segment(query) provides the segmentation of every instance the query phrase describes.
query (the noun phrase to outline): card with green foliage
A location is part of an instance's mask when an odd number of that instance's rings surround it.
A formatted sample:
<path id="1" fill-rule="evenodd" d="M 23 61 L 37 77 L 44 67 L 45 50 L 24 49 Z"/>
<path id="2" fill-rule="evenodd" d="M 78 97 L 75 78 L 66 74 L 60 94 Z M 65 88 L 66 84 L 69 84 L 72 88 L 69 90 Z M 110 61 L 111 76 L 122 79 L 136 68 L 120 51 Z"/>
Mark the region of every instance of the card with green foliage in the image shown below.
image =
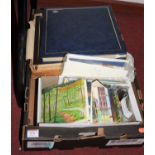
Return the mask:
<path id="1" fill-rule="evenodd" d="M 50 87 L 43 88 L 41 92 L 41 119 L 40 123 L 68 123 L 85 122 L 87 121 L 89 117 L 88 108 L 88 96 L 87 91 L 86 80 L 77 80 L 72 82 L 71 82 L 60 85 L 58 85 Z"/>

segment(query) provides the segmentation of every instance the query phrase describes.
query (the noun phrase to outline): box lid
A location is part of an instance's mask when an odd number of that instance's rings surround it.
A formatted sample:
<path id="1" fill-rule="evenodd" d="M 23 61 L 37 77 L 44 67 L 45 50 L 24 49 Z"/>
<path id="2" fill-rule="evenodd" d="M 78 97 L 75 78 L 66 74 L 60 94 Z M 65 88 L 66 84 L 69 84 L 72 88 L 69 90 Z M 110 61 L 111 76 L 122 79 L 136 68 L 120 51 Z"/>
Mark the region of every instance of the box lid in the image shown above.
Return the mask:
<path id="1" fill-rule="evenodd" d="M 47 59 L 51 61 L 52 59 L 47 58 L 52 58 L 63 57 L 67 53 L 73 53 L 87 55 L 92 55 L 115 54 L 126 54 L 126 48 L 125 44 L 123 40 L 111 8 L 110 6 L 103 6 L 101 7 L 92 7 L 70 8 L 50 8 L 42 10 L 43 15 L 40 19 L 39 23 L 40 27 L 40 44 L 38 48 L 38 54 L 36 54 L 38 57 L 39 63 L 49 62 L 47 61 L 43 61 Z"/>

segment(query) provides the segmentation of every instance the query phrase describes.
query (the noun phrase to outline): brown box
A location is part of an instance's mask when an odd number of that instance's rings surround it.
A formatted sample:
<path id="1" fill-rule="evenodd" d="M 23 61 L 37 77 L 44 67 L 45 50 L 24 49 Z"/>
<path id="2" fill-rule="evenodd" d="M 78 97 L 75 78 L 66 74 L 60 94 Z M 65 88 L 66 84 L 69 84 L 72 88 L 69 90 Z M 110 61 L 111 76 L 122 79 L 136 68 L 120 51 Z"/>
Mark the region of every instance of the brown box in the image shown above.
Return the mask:
<path id="1" fill-rule="evenodd" d="M 38 125 L 36 121 L 37 113 L 37 100 L 38 82 L 38 78 L 44 76 L 59 76 L 63 68 L 63 63 L 43 64 L 34 64 L 33 60 L 34 60 L 35 53 L 33 53 L 35 47 L 37 42 L 35 38 L 33 33 L 37 34 L 34 30 L 30 29 L 27 31 L 31 31 L 27 37 L 27 48 L 26 59 L 28 66 L 28 73 L 27 86 L 25 90 L 25 99 L 23 116 L 22 135 L 22 149 L 26 150 L 33 149 L 50 149 L 55 148 L 66 149 L 75 147 L 90 146 L 106 147 L 117 146 L 122 146 L 127 145 L 132 146 L 139 145 L 143 145 L 144 139 L 143 127 L 144 125 L 143 120 L 139 124 L 119 125 L 121 124 L 115 125 L 105 125 L 82 127 L 42 127 Z M 140 106 L 143 102 L 140 90 L 136 80 L 132 83 L 132 87 L 139 107 L 139 111 L 140 111 L 142 115 L 142 120 L 143 118 L 143 110 Z M 41 15 L 37 12 L 34 16 L 34 23 L 30 22 L 30 25 L 36 24 L 36 23 L 35 18 Z"/>

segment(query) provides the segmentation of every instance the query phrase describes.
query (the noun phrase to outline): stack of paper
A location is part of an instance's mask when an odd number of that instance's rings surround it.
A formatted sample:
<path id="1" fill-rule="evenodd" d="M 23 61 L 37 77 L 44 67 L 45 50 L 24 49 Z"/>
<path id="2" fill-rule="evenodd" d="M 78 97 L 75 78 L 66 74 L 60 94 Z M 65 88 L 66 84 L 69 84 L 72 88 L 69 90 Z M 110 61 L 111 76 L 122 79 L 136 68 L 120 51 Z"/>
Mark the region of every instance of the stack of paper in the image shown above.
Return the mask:
<path id="1" fill-rule="evenodd" d="M 62 78 L 60 78 L 59 83 L 61 83 L 63 78 L 65 77 L 80 77 L 91 78 L 96 79 L 94 78 L 103 79 L 124 79 L 128 77 L 129 72 L 127 66 L 129 66 L 129 61 L 127 60 L 114 59 L 108 58 L 87 56 L 72 54 L 67 54 L 66 57 L 64 64 L 63 70 L 61 76 Z"/>

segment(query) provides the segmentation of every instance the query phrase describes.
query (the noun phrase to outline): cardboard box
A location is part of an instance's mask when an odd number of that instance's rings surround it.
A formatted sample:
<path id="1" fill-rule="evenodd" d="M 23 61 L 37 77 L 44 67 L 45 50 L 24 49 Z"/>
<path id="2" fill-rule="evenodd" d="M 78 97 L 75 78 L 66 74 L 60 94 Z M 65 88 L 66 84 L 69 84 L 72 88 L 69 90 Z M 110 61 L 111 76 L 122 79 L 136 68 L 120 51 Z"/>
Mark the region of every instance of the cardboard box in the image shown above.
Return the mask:
<path id="1" fill-rule="evenodd" d="M 42 29 L 41 29 L 39 20 L 45 17 L 41 14 L 45 10 L 35 10 L 33 18 L 30 22 L 30 29 L 28 29 L 27 38 L 26 54 L 27 68 L 27 82 L 25 92 L 25 100 L 23 116 L 24 116 L 22 128 L 22 149 L 26 150 L 33 149 L 50 149 L 57 148 L 66 149 L 75 147 L 90 146 L 106 147 L 117 146 L 122 146 L 127 145 L 132 146 L 139 145 L 143 145 L 144 141 L 143 125 L 143 120 L 139 123 L 135 124 L 99 125 L 94 126 L 76 127 L 42 127 L 38 125 L 36 121 L 37 113 L 37 102 L 38 82 L 38 78 L 44 76 L 59 76 L 63 68 L 63 64 L 60 61 L 56 64 L 54 60 L 45 62 L 38 53 L 42 44 L 40 39 L 43 34 L 41 34 Z M 118 28 L 116 23 L 115 18 L 110 7 L 105 5 L 104 7 L 70 8 L 52 8 L 53 14 L 58 14 L 62 12 L 62 16 L 66 14 L 67 11 L 73 11 L 73 17 L 76 9 L 78 13 L 80 9 L 84 10 L 97 9 L 101 10 L 106 8 L 111 18 L 113 19 L 114 23 L 111 23 L 112 28 L 114 29 L 114 33 L 116 33 L 116 40 L 119 44 L 118 48 L 116 52 L 114 47 L 112 54 L 120 54 L 123 52 L 127 52 L 125 45 L 120 32 Z M 135 79 L 132 83 L 132 87 L 138 104 L 139 110 L 142 115 L 142 120 L 143 118 L 143 110 L 139 107 L 143 102 L 137 83 Z M 106 50 L 102 53 L 100 53 L 100 49 L 95 49 L 99 52 L 91 55 L 98 55 L 102 54 L 109 55 L 106 51 L 111 50 L 111 47 L 107 47 L 110 49 L 103 49 Z M 86 48 L 82 48 L 84 52 L 86 49 L 87 55 L 89 52 Z M 77 54 L 81 53 L 80 49 Z M 105 43 L 109 40 L 107 39 Z M 115 40 L 114 43 L 113 45 L 115 45 Z M 59 35 L 61 36 L 61 32 Z M 65 10 L 65 12 L 62 11 Z"/>

